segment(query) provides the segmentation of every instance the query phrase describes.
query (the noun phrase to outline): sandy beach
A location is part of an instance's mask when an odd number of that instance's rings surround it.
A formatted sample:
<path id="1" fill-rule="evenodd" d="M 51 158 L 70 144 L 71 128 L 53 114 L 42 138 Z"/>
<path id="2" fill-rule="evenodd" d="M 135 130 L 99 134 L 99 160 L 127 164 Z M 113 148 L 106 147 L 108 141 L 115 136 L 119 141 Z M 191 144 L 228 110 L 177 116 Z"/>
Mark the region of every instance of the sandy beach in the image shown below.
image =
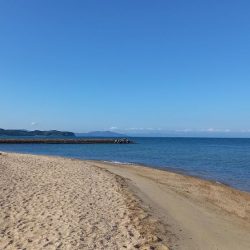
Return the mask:
<path id="1" fill-rule="evenodd" d="M 171 172 L 159 170 L 141 166 L 131 165 L 118 165 L 95 162 L 96 165 L 125 178 L 132 192 L 136 194 L 141 200 L 143 204 L 147 204 L 150 208 L 148 211 L 153 217 L 158 219 L 165 230 L 165 239 L 170 249 L 201 250 L 239 250 L 245 250 L 250 249 L 250 194 L 245 192 L 241 192 L 225 185 L 193 177 Z"/>
<path id="2" fill-rule="evenodd" d="M 0 249 L 129 249 L 205 249 L 250 249 L 250 194 L 238 191 L 224 185 L 174 173 L 140 166 L 118 165 L 93 161 L 85 161 L 55 157 L 27 155 L 1 152 L 0 160 Z"/>
<path id="3" fill-rule="evenodd" d="M 157 236 L 156 222 L 141 208 L 139 202 L 133 194 L 129 192 L 126 183 L 119 177 L 89 163 L 82 161 L 51 157 L 1 153 L 0 158 L 0 249 L 91 249 L 167 249 Z"/>

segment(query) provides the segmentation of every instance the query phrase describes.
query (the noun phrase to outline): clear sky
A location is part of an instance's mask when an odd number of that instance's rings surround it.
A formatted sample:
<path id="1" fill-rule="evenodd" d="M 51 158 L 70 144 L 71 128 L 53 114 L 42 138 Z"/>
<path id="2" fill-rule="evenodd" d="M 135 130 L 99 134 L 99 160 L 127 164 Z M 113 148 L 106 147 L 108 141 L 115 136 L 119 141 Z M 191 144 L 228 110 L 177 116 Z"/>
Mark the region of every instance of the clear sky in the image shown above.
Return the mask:
<path id="1" fill-rule="evenodd" d="M 247 133 L 250 128 L 250 0 L 244 0 L 178 0 L 86 0 L 82 1 L 48 0 L 0 1 L 0 128 L 46 129 L 56 129 L 82 132 L 93 130 L 141 131 L 145 132 L 170 131 L 184 133 L 199 131 L 210 133 Z"/>

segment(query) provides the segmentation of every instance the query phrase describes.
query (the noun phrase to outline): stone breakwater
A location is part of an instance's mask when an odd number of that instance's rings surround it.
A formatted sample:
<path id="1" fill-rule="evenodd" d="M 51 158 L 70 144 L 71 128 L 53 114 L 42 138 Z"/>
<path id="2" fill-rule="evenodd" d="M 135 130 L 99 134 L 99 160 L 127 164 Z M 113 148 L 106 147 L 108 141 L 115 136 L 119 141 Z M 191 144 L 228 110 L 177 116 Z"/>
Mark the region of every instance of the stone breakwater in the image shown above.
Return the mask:
<path id="1" fill-rule="evenodd" d="M 98 139 L 100 138 L 82 139 L 76 139 L 62 138 L 58 139 L 52 138 L 33 138 L 15 139 L 11 139 L 7 138 L 9 139 L 0 139 L 0 144 L 48 144 L 130 144 L 134 142 L 126 138 L 116 139 L 104 138 Z"/>

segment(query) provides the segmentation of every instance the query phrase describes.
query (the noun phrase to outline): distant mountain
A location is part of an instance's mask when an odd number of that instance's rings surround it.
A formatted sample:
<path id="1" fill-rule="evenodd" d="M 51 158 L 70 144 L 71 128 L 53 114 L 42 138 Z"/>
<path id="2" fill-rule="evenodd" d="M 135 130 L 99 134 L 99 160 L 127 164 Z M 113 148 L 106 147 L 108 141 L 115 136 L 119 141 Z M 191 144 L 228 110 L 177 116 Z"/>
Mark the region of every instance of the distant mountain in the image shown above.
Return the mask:
<path id="1" fill-rule="evenodd" d="M 127 137 L 127 135 L 122 134 L 110 131 L 91 131 L 93 132 L 83 133 L 76 133 L 76 136 L 87 137 Z"/>
<path id="2" fill-rule="evenodd" d="M 62 131 L 53 130 L 49 131 L 43 131 L 37 130 L 33 131 L 21 130 L 10 130 L 0 129 L 0 136 L 58 136 L 63 137 L 61 136 L 68 137 L 73 137 L 76 135 L 72 132 Z"/>

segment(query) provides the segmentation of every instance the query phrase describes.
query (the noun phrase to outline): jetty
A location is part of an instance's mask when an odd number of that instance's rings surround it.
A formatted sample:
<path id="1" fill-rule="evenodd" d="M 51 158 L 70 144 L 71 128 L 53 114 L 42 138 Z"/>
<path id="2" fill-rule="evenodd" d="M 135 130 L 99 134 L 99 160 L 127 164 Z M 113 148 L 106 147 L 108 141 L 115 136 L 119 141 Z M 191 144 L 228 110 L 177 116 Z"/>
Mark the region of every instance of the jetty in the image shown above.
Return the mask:
<path id="1" fill-rule="evenodd" d="M 1 138 L 0 140 L 0 144 L 130 144 L 134 142 L 126 138 L 114 138 L 116 139 L 110 138 L 61 138 L 22 138 L 18 139 L 14 138 L 15 139 L 5 138 Z"/>

